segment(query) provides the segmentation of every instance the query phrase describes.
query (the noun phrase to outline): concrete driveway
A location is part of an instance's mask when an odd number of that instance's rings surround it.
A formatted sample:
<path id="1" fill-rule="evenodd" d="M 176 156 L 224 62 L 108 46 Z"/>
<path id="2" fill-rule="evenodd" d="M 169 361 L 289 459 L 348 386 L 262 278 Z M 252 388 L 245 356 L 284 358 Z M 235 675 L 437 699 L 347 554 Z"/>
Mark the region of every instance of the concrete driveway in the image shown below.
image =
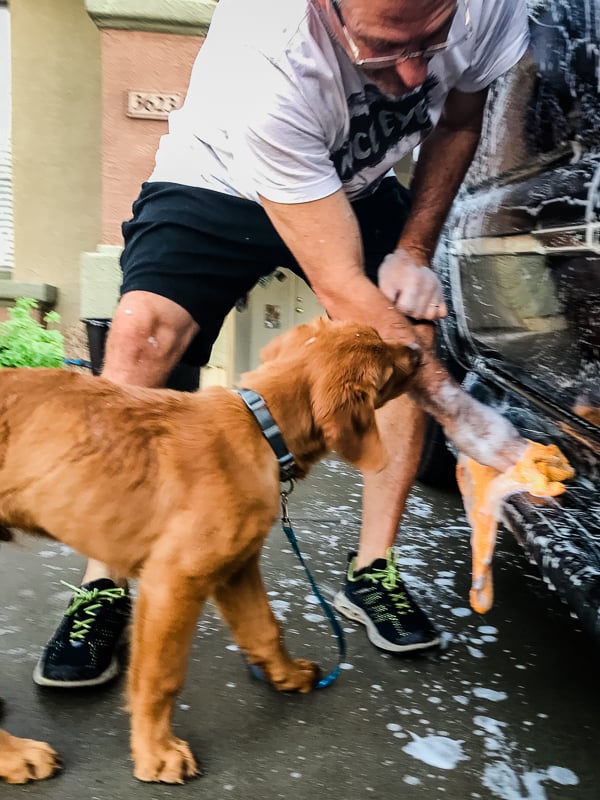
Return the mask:
<path id="1" fill-rule="evenodd" d="M 200 623 L 191 655 L 187 685 L 176 706 L 176 733 L 189 740 L 206 774 L 184 786 L 148 785 L 134 781 L 128 757 L 128 719 L 123 710 L 123 680 L 94 692 L 43 690 L 32 685 L 31 673 L 40 650 L 61 615 L 70 594 L 59 579 L 77 583 L 82 559 L 60 545 L 31 539 L 0 550 L 0 691 L 7 703 L 4 725 L 15 734 L 47 739 L 62 753 L 66 769 L 57 779 L 21 787 L 0 785 L 0 799 L 38 798 L 45 800 L 151 800 L 201 798 L 208 800 L 317 800 L 364 800 L 368 798 L 546 800 L 597 800 L 600 796 L 600 693 L 597 656 L 560 600 L 546 588 L 509 534 L 500 538 L 495 561 L 496 603 L 484 618 L 468 609 L 469 559 L 468 531 L 459 497 L 417 488 L 412 495 L 400 550 L 404 577 L 444 632 L 442 649 L 414 657 L 393 657 L 372 648 L 361 629 L 345 621 L 348 652 L 340 677 L 331 687 L 307 696 L 281 696 L 251 676 L 211 606 Z M 360 485 L 357 473 L 331 458 L 292 493 L 289 516 L 322 592 L 331 597 L 343 578 L 346 551 L 355 545 L 359 520 Z M 337 663 L 337 642 L 280 527 L 274 528 L 264 552 L 264 575 L 275 611 L 285 624 L 287 645 L 293 654 L 315 658 L 328 670 Z"/>

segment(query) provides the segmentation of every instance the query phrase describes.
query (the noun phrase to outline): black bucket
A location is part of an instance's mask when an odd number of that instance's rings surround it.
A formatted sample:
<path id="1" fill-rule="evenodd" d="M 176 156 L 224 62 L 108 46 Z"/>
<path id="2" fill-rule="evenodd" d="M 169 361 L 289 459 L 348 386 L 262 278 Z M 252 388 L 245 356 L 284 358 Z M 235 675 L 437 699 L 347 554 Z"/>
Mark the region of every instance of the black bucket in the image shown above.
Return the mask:
<path id="1" fill-rule="evenodd" d="M 101 373 L 104 360 L 106 341 L 107 335 L 111 325 L 111 319 L 83 319 L 86 326 L 89 353 L 90 355 L 92 374 L 97 376 Z"/>

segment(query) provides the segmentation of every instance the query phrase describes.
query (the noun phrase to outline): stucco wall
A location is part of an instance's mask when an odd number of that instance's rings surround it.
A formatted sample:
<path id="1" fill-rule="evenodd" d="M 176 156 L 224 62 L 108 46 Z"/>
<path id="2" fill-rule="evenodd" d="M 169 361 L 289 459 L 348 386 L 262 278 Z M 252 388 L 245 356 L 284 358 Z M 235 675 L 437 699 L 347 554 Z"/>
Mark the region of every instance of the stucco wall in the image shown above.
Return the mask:
<path id="1" fill-rule="evenodd" d="M 100 240 L 101 222 L 101 159 L 100 34 L 87 13 L 82 0 L 19 0 L 11 4 L 13 94 L 13 172 L 15 239 L 15 280 L 53 284 L 59 287 L 58 309 L 66 327 L 79 319 L 79 264 L 81 251 L 93 249 Z"/>
<path id="2" fill-rule="evenodd" d="M 173 92 L 185 94 L 193 61 L 203 39 L 196 36 L 140 31 L 107 29 L 102 32 L 103 90 L 103 150 L 104 154 L 102 170 L 103 196 L 102 244 L 121 244 L 120 223 L 131 216 L 131 204 L 138 194 L 140 186 L 153 169 L 155 152 L 160 138 L 167 130 L 167 121 L 127 117 L 127 92 Z"/>

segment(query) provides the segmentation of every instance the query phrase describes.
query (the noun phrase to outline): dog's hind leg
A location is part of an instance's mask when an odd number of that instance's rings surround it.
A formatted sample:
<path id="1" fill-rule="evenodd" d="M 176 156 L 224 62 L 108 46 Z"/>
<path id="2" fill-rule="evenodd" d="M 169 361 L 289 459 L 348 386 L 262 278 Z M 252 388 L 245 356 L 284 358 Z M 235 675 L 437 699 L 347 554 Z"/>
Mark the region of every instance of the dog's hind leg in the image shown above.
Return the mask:
<path id="1" fill-rule="evenodd" d="M 186 778 L 199 775 L 200 771 L 187 743 L 173 735 L 171 724 L 172 709 L 176 697 L 184 685 L 188 655 L 197 622 L 205 597 L 175 570 L 168 571 L 162 563 L 145 566 L 138 585 L 139 594 L 135 609 L 128 688 L 131 717 L 131 745 L 135 777 L 143 781 L 173 783 L 183 783 Z"/>
<path id="2" fill-rule="evenodd" d="M 246 564 L 215 591 L 215 598 L 223 617 L 230 627 L 237 643 L 246 654 L 251 664 L 256 664 L 275 688 L 281 691 L 310 692 L 321 677 L 319 668 L 314 662 L 303 659 L 291 659 L 283 644 L 281 629 L 270 608 L 259 568 L 259 553 L 249 559 Z"/>

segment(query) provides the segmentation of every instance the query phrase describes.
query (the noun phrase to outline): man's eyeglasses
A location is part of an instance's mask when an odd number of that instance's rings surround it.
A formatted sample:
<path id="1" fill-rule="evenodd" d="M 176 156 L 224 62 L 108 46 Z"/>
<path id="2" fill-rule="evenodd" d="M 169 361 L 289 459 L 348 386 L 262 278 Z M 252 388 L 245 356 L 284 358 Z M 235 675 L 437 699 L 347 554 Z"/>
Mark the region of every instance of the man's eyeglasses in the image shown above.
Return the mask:
<path id="1" fill-rule="evenodd" d="M 347 47 L 353 63 L 360 67 L 365 66 L 376 69 L 393 66 L 397 63 L 414 59 L 430 60 L 436 55 L 458 45 L 468 39 L 472 33 L 472 25 L 469 4 L 470 0 L 460 0 L 464 15 L 464 21 L 466 30 L 464 35 L 453 41 L 446 41 L 429 47 L 422 50 L 412 51 L 405 49 L 386 55 L 361 58 L 359 48 L 349 32 L 342 15 L 339 0 L 329 0 L 329 4 L 336 16 L 345 38 Z"/>

